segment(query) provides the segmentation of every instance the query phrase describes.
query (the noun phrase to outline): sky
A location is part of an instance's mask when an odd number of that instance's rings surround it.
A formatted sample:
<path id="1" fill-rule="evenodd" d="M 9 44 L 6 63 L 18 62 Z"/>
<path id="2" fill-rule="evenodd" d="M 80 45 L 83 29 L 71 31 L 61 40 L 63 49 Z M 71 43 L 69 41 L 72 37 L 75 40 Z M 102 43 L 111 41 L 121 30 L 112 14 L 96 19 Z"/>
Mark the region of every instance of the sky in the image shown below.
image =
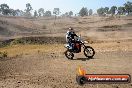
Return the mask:
<path id="1" fill-rule="evenodd" d="M 89 9 L 93 9 L 95 13 L 97 11 L 95 10 L 101 7 L 106 7 L 106 6 L 110 7 L 114 5 L 118 6 L 122 6 L 125 2 L 130 1 L 132 2 L 132 0 L 0 0 L 0 4 L 1 4 L 5 3 L 9 5 L 10 8 L 24 10 L 26 7 L 26 3 L 30 3 L 33 9 L 34 10 L 38 10 L 40 8 L 44 8 L 45 12 L 46 11 L 48 10 L 53 11 L 54 8 L 60 8 L 60 11 L 62 14 L 66 12 L 73 11 L 74 13 L 78 13 L 81 8 L 83 7 L 87 7 Z"/>

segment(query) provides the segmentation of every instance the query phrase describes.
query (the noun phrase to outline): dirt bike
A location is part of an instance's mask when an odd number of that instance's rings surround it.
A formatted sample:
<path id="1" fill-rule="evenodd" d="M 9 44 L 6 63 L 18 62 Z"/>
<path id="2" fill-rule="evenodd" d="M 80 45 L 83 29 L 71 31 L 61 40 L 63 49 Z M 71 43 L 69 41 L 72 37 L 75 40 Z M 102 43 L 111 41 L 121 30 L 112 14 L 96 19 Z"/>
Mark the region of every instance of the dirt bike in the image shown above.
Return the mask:
<path id="1" fill-rule="evenodd" d="M 86 42 L 83 42 L 81 38 L 79 37 L 81 36 L 77 37 L 74 43 L 73 44 L 73 49 L 70 49 L 70 48 L 69 44 L 65 44 L 64 46 L 67 50 L 64 52 L 65 56 L 69 59 L 72 60 L 74 56 L 74 53 L 80 53 L 81 51 L 81 47 L 83 47 L 83 51 L 84 55 L 88 58 L 94 58 L 92 57 L 96 54 L 95 53 L 94 49 L 90 46 L 86 46 L 85 43 Z"/>

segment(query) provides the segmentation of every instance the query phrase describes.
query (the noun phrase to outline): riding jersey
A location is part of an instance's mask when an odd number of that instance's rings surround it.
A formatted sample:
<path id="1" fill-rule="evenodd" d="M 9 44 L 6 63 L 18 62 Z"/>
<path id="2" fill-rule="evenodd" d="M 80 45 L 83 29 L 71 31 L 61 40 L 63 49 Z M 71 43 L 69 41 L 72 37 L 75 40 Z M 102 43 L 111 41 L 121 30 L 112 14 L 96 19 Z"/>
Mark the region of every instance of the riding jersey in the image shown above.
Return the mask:
<path id="1" fill-rule="evenodd" d="M 71 39 L 74 39 L 75 35 L 77 38 L 77 34 L 76 36 L 75 32 L 73 32 L 67 31 L 66 38 L 67 43 L 68 42 L 73 40 Z"/>

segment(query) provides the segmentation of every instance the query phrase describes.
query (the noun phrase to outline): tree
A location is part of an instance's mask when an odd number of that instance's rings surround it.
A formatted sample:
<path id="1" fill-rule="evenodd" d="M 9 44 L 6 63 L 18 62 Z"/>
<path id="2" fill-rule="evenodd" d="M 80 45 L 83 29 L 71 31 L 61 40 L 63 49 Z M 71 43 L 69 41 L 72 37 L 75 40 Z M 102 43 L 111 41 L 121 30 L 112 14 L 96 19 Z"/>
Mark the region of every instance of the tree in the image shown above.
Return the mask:
<path id="1" fill-rule="evenodd" d="M 6 4 L 1 4 L 0 7 L 1 13 L 4 15 L 9 15 L 10 14 L 10 10 L 8 5 Z"/>
<path id="2" fill-rule="evenodd" d="M 111 12 L 112 16 L 116 14 L 115 13 L 117 9 L 117 7 L 116 6 L 112 6 L 110 10 L 110 14 Z"/>
<path id="3" fill-rule="evenodd" d="M 58 8 L 54 8 L 53 13 L 54 15 L 55 13 L 55 17 L 56 16 L 60 14 L 60 9 Z"/>
<path id="4" fill-rule="evenodd" d="M 128 12 L 128 16 L 132 11 L 132 2 L 128 1 L 128 2 L 124 4 L 126 12 L 127 14 Z"/>
<path id="5" fill-rule="evenodd" d="M 31 16 L 31 11 L 33 10 L 31 4 L 29 3 L 26 4 L 26 10 L 25 8 L 26 13 L 26 16 Z"/>
<path id="6" fill-rule="evenodd" d="M 88 16 L 88 9 L 83 7 L 83 8 L 80 10 L 79 15 L 83 17 L 84 16 Z"/>
<path id="7" fill-rule="evenodd" d="M 44 16 L 44 9 L 42 8 L 41 7 L 38 11 L 39 16 Z"/>
<path id="8" fill-rule="evenodd" d="M 73 12 L 71 10 L 69 13 L 69 16 L 72 16 L 73 14 Z"/>
<path id="9" fill-rule="evenodd" d="M 119 15 L 123 15 L 125 12 L 125 7 L 120 7 L 122 6 L 118 7 L 118 11 L 117 9 Z"/>
<path id="10" fill-rule="evenodd" d="M 19 9 L 15 10 L 14 9 L 10 9 L 10 15 L 13 16 L 20 16 L 20 10 Z"/>
<path id="11" fill-rule="evenodd" d="M 104 13 L 107 14 L 109 14 L 109 7 L 105 7 L 104 9 Z"/>
<path id="12" fill-rule="evenodd" d="M 0 15 L 2 12 L 1 7 L 0 9 Z"/>
<path id="13" fill-rule="evenodd" d="M 17 17 L 18 16 L 22 16 L 23 15 L 22 12 L 24 11 L 17 9 L 16 12 Z"/>
<path id="14" fill-rule="evenodd" d="M 104 8 L 100 7 L 102 8 L 97 9 L 97 12 L 99 16 L 104 16 L 105 15 L 104 12 Z"/>
<path id="15" fill-rule="evenodd" d="M 69 13 L 67 12 L 63 15 L 67 17 L 69 16 Z"/>
<path id="16" fill-rule="evenodd" d="M 25 12 L 21 10 L 20 9 L 18 15 L 20 16 L 24 16 Z"/>
<path id="17" fill-rule="evenodd" d="M 53 13 L 54 15 L 55 13 L 55 19 L 54 23 L 55 25 L 56 17 L 56 16 L 60 14 L 60 9 L 58 8 L 54 8 Z"/>
<path id="18" fill-rule="evenodd" d="M 26 12 L 30 12 L 32 9 L 32 7 L 30 3 L 27 3 L 26 6 Z"/>
<path id="19" fill-rule="evenodd" d="M 45 16 L 51 16 L 51 14 L 52 16 L 51 11 L 46 11 L 45 14 Z"/>
<path id="20" fill-rule="evenodd" d="M 93 14 L 93 10 L 91 8 L 89 11 L 89 16 Z"/>
<path id="21" fill-rule="evenodd" d="M 34 17 L 37 17 L 38 15 L 37 11 L 35 9 L 34 13 Z"/>
<path id="22" fill-rule="evenodd" d="M 16 16 L 17 13 L 16 12 L 14 9 L 10 9 L 10 15 L 15 16 Z"/>

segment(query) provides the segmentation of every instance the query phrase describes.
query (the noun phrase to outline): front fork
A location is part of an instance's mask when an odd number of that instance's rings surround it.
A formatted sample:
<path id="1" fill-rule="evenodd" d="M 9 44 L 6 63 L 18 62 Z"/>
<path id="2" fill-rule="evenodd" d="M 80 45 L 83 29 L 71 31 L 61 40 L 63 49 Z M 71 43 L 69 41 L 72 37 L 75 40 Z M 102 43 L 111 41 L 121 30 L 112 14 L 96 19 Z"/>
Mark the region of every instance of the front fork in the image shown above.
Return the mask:
<path id="1" fill-rule="evenodd" d="M 82 45 L 82 46 L 84 50 L 86 46 L 83 44 Z"/>

